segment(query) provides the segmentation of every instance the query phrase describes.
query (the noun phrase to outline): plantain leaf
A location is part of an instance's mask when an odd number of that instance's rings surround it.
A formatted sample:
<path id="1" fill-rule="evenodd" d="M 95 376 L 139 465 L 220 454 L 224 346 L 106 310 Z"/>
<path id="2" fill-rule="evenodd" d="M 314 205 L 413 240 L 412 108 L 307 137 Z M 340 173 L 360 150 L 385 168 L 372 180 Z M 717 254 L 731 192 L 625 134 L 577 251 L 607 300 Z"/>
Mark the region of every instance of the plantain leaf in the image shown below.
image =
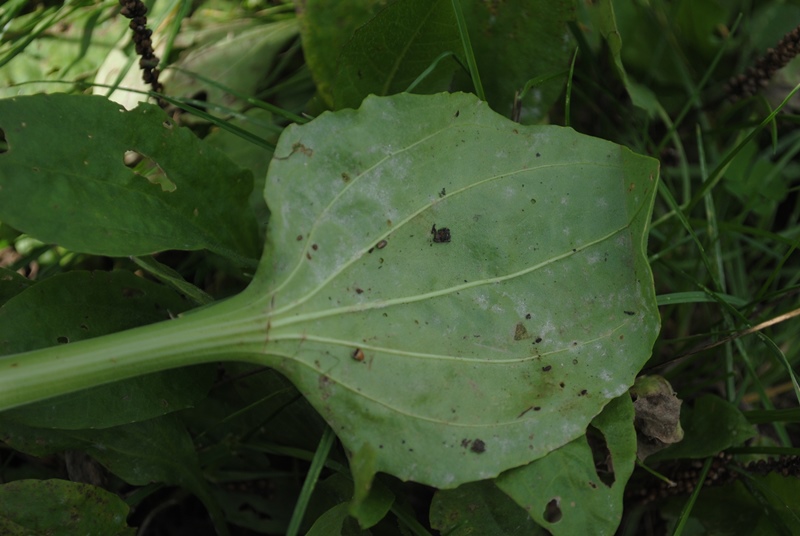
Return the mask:
<path id="1" fill-rule="evenodd" d="M 584 434 L 587 426 L 609 401 L 625 392 L 650 354 L 659 325 L 651 273 L 645 255 L 646 236 L 657 180 L 657 163 L 617 145 L 556 126 L 522 126 L 502 118 L 471 94 L 412 95 L 402 94 L 387 98 L 369 97 L 360 109 L 326 113 L 307 125 L 288 127 L 281 136 L 267 179 L 266 196 L 272 215 L 267 247 L 254 283 L 242 297 L 267 313 L 266 360 L 291 379 L 337 432 L 353 459 L 357 496 L 365 495 L 373 474 L 380 471 L 443 488 L 490 477 L 538 458 Z"/>
<path id="2" fill-rule="evenodd" d="M 104 97 L 55 94 L 0 99 L 0 124 L 8 143 L 8 151 L 0 154 L 0 220 L 45 242 L 53 242 L 74 251 L 113 256 L 141 255 L 165 249 L 192 250 L 206 248 L 245 262 L 256 255 L 258 244 L 255 219 L 246 208 L 252 185 L 251 173 L 239 168 L 221 153 L 205 145 L 188 130 L 177 126 L 156 106 L 144 104 L 129 112 Z M 126 151 L 135 151 L 143 157 L 143 166 L 132 169 L 125 166 Z"/>

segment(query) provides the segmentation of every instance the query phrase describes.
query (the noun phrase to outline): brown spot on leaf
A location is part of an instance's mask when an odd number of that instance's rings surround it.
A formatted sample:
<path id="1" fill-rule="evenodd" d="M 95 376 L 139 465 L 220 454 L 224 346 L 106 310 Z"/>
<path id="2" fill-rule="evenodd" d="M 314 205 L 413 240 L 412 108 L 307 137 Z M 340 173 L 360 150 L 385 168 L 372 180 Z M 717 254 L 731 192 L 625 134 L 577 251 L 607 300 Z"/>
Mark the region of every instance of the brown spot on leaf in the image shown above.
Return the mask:
<path id="1" fill-rule="evenodd" d="M 514 340 L 517 341 L 530 338 L 531 337 L 524 325 L 521 323 L 517 323 L 515 327 Z"/>

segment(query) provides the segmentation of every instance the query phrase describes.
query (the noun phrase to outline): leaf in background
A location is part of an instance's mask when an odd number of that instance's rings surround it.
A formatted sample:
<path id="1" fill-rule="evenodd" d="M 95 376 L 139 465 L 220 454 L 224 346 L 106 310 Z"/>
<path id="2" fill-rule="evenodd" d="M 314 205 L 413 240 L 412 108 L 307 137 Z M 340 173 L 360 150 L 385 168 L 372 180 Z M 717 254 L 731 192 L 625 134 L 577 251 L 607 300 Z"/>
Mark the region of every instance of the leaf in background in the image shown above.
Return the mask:
<path id="1" fill-rule="evenodd" d="M 356 29 L 368 21 L 386 4 L 388 0 L 301 0 L 296 3 L 305 60 L 315 80 L 318 92 L 328 106 L 333 107 L 333 88 L 335 83 L 339 56 L 342 50 Z"/>
<path id="2" fill-rule="evenodd" d="M 126 271 L 104 272 L 73 271 L 51 277 L 30 287 L 0 307 L 0 355 L 12 354 L 58 344 L 66 344 L 168 319 L 171 313 L 176 315 L 191 307 L 190 303 L 166 287 L 153 283 Z M 2 418 L 34 426 L 67 429 L 104 428 L 147 419 L 189 407 L 205 396 L 214 377 L 214 366 L 205 365 L 177 370 L 170 370 L 97 387 L 3 412 Z"/>
<path id="3" fill-rule="evenodd" d="M 43 534 L 54 535 L 74 534 L 120 536 L 136 534 L 136 529 L 127 526 L 126 520 L 129 512 L 129 506 L 115 494 L 101 488 L 82 483 L 52 479 L 50 480 L 20 480 L 0 485 L 0 528 L 4 534 L 37 535 Z M 20 528 L 20 532 L 11 532 L 8 527 L 9 522 Z"/>
<path id="4" fill-rule="evenodd" d="M 241 21 L 231 21 L 228 32 L 222 31 L 213 39 L 201 46 L 192 49 L 171 66 L 181 70 L 167 69 L 163 81 L 171 97 L 197 98 L 199 93 L 204 92 L 207 103 L 221 105 L 228 108 L 241 109 L 246 103 L 235 95 L 257 95 L 260 85 L 274 67 L 290 40 L 298 35 L 298 24 L 295 18 L 241 28 Z M 220 87 L 193 76 L 192 72 L 211 79 L 230 90 L 229 92 Z M 216 112 L 212 106 L 208 112 Z"/>
<path id="5" fill-rule="evenodd" d="M 200 478 L 196 455 L 189 433 L 174 416 L 169 415 L 145 421 L 99 430 L 62 430 L 38 428 L 4 421 L 2 441 L 14 449 L 36 456 L 45 456 L 69 449 L 85 450 L 115 474 L 132 485 L 145 485 L 155 481 L 176 484 L 191 480 L 190 475 Z"/>
<path id="6" fill-rule="evenodd" d="M 187 129 L 178 127 L 156 106 L 144 104 L 129 112 L 101 97 L 56 94 L 0 99 L 0 128 L 4 130 L 10 148 L 0 156 L 0 220 L 43 241 L 56 243 L 70 250 L 109 256 L 141 255 L 167 249 L 193 250 L 206 248 L 244 263 L 257 256 L 258 240 L 254 218 L 247 208 L 252 185 L 251 173 L 240 169 L 223 154 L 206 145 Z M 135 172 L 124 164 L 125 151 L 135 151 L 154 162 L 153 173 Z"/>
<path id="7" fill-rule="evenodd" d="M 644 248 L 657 179 L 657 163 L 617 145 L 556 126 L 524 127 L 498 116 L 474 96 L 465 94 L 403 95 L 366 99 L 360 110 L 324 114 L 308 125 L 288 127 L 283 133 L 270 168 L 265 195 L 273 214 L 268 244 L 256 279 L 240 299 L 270 315 L 266 343 L 267 362 L 286 375 L 326 418 L 352 455 L 358 490 L 378 471 L 444 488 L 490 477 L 538 458 L 584 434 L 587 424 L 610 400 L 625 393 L 650 353 L 659 328 L 652 278 Z M 451 242 L 432 242 L 432 225 L 451 230 Z"/>
<path id="8" fill-rule="evenodd" d="M 488 102 L 493 109 L 503 116 L 510 117 L 514 101 L 515 92 L 522 90 L 528 80 L 545 75 L 554 74 L 568 69 L 576 45 L 566 23 L 576 20 L 576 0 L 506 0 L 502 2 L 482 2 L 471 0 L 461 0 L 470 35 L 471 42 Z M 521 122 L 528 124 L 540 122 L 561 94 L 566 80 L 566 74 L 545 83 L 529 92 L 522 101 Z M 457 87 L 471 90 L 472 84 L 464 73 Z"/>
<path id="9" fill-rule="evenodd" d="M 533 521 L 527 512 L 496 487 L 493 482 L 486 480 L 464 484 L 453 490 L 438 490 L 435 494 L 430 507 L 430 521 L 433 528 L 449 536 L 469 536 L 473 535 L 492 536 L 524 535 L 529 536 L 543 536 L 548 533 Z"/>
<path id="10" fill-rule="evenodd" d="M 691 510 L 690 524 L 696 527 L 694 534 L 721 535 L 753 535 L 788 536 L 800 534 L 800 508 L 797 498 L 800 491 L 800 480 L 793 477 L 784 477 L 773 473 L 765 477 L 750 475 L 728 485 L 716 487 L 705 487 Z M 668 523 L 667 527 L 674 527 L 681 515 L 686 501 L 685 497 L 678 497 L 665 503 L 661 509 L 662 516 Z"/>
<path id="11" fill-rule="evenodd" d="M 358 29 L 343 49 L 338 61 L 338 70 L 333 89 L 335 109 L 357 107 L 368 94 L 387 95 L 404 92 L 443 52 L 460 52 L 461 47 L 452 7 L 451 0 L 402 0 L 391 3 L 366 24 Z M 448 58 L 439 63 L 433 71 L 414 89 L 414 93 L 430 93 L 447 89 L 457 65 L 454 60 Z"/>
<path id="12" fill-rule="evenodd" d="M 338 506 L 344 506 L 346 512 L 358 520 L 358 525 L 363 529 L 371 528 L 384 519 L 393 506 L 402 507 L 395 504 L 396 494 L 384 483 L 384 479 L 379 477 L 373 481 L 369 496 L 365 501 L 353 508 L 354 483 L 350 475 L 340 472 L 334 474 L 318 483 L 311 498 L 304 518 L 306 526 L 310 526 L 312 521 L 317 520 L 314 525 L 321 534 L 324 527 L 319 520 L 324 517 L 325 513 Z M 402 494 L 402 490 L 397 490 L 398 494 Z M 345 523 L 346 531 L 349 523 Z M 397 483 L 396 480 L 389 483 Z"/>
<path id="13" fill-rule="evenodd" d="M 624 488 L 633 470 L 636 456 L 636 435 L 633 423 L 634 412 L 630 397 L 626 393 L 608 404 L 591 423 L 604 438 L 606 448 L 591 448 L 587 438 L 579 438 L 524 467 L 517 468 L 500 475 L 496 481 L 497 486 L 516 501 L 539 524 L 555 536 L 581 534 L 614 535 L 622 517 Z M 589 441 L 597 442 L 599 438 L 589 434 Z"/>
<path id="14" fill-rule="evenodd" d="M 348 506 L 345 502 L 332 507 L 315 520 L 314 525 L 306 532 L 307 536 L 340 536 L 347 535 L 349 536 L 350 532 L 344 532 L 343 527 L 345 522 L 348 518 Z M 358 531 L 357 534 L 363 534 L 363 531 Z"/>
<path id="15" fill-rule="evenodd" d="M 189 433 L 174 415 L 167 415 L 154 419 L 101 430 L 58 430 L 31 427 L 4 420 L 0 429 L 0 439 L 10 447 L 25 453 L 40 457 L 70 449 L 79 449 L 88 453 L 114 474 L 129 484 L 141 486 L 156 482 L 184 487 L 197 495 L 209 510 L 213 518 L 220 519 L 221 515 L 218 504 L 209 491 L 209 484 L 204 477 Z"/>
<path id="16" fill-rule="evenodd" d="M 33 285 L 34 283 L 18 273 L 0 265 L 0 307 L 6 303 L 7 301 L 23 291 Z"/>
<path id="17" fill-rule="evenodd" d="M 2 61 L 8 58 L 9 44 L 20 45 L 20 36 L 29 35 L 35 26 L 37 31 L 43 31 L 44 35 L 29 42 L 22 51 L 7 63 L 0 66 L 0 98 L 52 91 L 69 91 L 81 86 L 79 81 L 91 77 L 117 43 L 122 33 L 121 15 L 116 18 L 108 16 L 115 7 L 99 4 L 84 4 L 87 9 L 75 9 L 75 5 L 62 4 L 52 6 L 63 6 L 56 18 L 58 22 L 55 28 L 47 29 L 36 22 L 46 18 L 44 10 L 40 9 L 30 11 L 25 14 L 18 13 L 9 20 L 5 19 Z M 4 2 L 3 16 L 9 16 L 11 2 Z"/>

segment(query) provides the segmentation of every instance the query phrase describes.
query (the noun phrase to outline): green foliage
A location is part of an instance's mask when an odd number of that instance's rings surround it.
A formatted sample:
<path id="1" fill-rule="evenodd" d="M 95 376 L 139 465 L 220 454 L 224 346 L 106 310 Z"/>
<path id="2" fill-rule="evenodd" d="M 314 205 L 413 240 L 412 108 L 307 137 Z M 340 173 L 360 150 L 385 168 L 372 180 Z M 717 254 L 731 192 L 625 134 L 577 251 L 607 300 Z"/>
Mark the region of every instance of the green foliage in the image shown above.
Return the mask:
<path id="1" fill-rule="evenodd" d="M 213 148 L 206 147 L 187 130 L 178 128 L 154 105 L 142 104 L 130 113 L 104 98 L 55 94 L 13 98 L 0 101 L 0 111 L 9 148 L 0 167 L 0 186 L 4 193 L 0 207 L 5 222 L 44 241 L 56 242 L 63 247 L 89 253 L 116 256 L 147 254 L 166 249 L 209 249 L 244 261 L 255 256 L 258 242 L 254 217 L 243 209 L 252 187 L 250 171 L 236 169 L 233 163 Z M 126 151 L 134 151 L 143 157 L 140 167 L 130 168 L 125 165 Z M 42 140 L 60 140 L 43 152 Z M 22 206 L 16 199 L 27 199 L 30 204 Z M 63 131 L 64 125 L 71 125 L 69 136 Z"/>
<path id="2" fill-rule="evenodd" d="M 77 534 L 119 536 L 135 534 L 135 529 L 128 527 L 125 522 L 129 509 L 127 505 L 115 494 L 98 487 L 80 483 L 53 479 L 51 480 L 20 480 L 0 485 L 0 529 L 8 536 L 38 534 L 46 534 L 67 536 Z"/>
<path id="3" fill-rule="evenodd" d="M 357 30 L 343 48 L 338 60 L 339 68 L 333 87 L 333 102 L 335 108 L 356 108 L 368 94 L 388 95 L 405 91 L 429 65 L 433 64 L 441 54 L 455 51 L 458 46 L 458 37 L 451 5 L 448 0 L 411 0 L 391 3 L 367 24 Z M 446 89 L 456 67 L 455 61 L 450 60 L 437 66 L 416 88 L 416 92 L 429 93 Z M 364 65 L 371 65 L 370 69 L 364 69 Z"/>
<path id="4" fill-rule="evenodd" d="M 211 524 L 218 534 L 614 534 L 792 534 L 800 531 L 796 478 L 791 459 L 766 460 L 766 456 L 798 454 L 796 368 L 800 359 L 797 335 L 798 147 L 790 89 L 798 82 L 795 66 L 780 71 L 760 97 L 730 105 L 724 83 L 791 29 L 796 7 L 779 2 L 475 1 L 422 1 L 176 2 L 153 3 L 149 15 L 168 112 L 149 104 L 128 26 L 115 1 L 47 7 L 13 1 L 0 8 L 0 79 L 0 173 L 0 479 L 0 533 L 130 534 L 135 526 L 171 533 Z M 650 397 L 642 373 L 664 388 Z"/>
<path id="5" fill-rule="evenodd" d="M 540 525 L 555 535 L 585 533 L 614 535 L 622 517 L 622 493 L 633 468 L 636 450 L 636 435 L 631 424 L 633 417 L 633 406 L 628 396 L 622 396 L 609 404 L 592 422 L 595 433 L 579 438 L 527 465 L 503 474 L 496 482 L 497 486 L 525 510 Z M 590 442 L 594 442 L 598 458 L 597 463 Z"/>

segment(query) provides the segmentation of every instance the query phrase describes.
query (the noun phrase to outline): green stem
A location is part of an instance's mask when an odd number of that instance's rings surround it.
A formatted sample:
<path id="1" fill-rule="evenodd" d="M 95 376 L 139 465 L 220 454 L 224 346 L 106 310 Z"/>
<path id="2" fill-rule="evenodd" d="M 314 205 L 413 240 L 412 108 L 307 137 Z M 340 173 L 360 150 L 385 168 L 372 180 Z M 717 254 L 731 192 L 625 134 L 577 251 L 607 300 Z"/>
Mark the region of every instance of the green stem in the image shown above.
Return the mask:
<path id="1" fill-rule="evenodd" d="M 88 340 L 0 357 L 0 411 L 95 386 L 168 369 L 209 362 L 230 360 L 253 361 L 264 364 L 267 320 L 264 314 L 253 307 L 250 293 L 246 291 L 232 299 L 211 305 L 179 318 Z"/>

